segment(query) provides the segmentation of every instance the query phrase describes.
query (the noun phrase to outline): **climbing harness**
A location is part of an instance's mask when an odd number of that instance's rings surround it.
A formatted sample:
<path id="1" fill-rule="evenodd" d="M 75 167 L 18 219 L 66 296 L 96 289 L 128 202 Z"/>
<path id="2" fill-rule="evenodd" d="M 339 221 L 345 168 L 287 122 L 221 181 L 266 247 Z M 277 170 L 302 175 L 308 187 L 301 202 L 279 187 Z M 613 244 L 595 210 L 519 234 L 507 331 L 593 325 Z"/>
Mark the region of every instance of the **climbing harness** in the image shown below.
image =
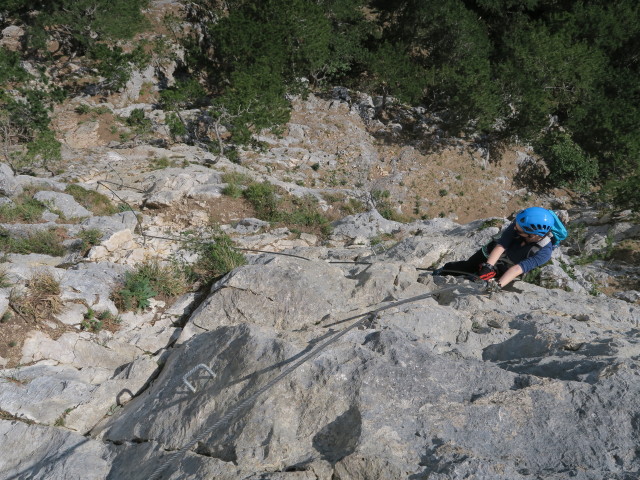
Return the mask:
<path id="1" fill-rule="evenodd" d="M 234 417 L 239 412 L 250 405 L 261 395 L 273 387 L 305 363 L 316 357 L 330 345 L 334 343 L 351 331 L 362 325 L 368 320 L 377 316 L 380 312 L 406 304 L 423 300 L 459 288 L 459 285 L 454 285 L 405 299 L 396 300 L 374 309 L 347 318 L 325 326 L 325 328 L 353 320 L 358 320 L 341 330 L 336 332 L 293 364 L 285 369 L 277 376 L 248 397 L 238 403 L 223 415 L 212 425 L 203 431 L 188 443 L 178 450 L 168 454 L 166 459 L 164 459 L 148 478 L 148 480 L 158 480 L 169 465 L 177 460 L 188 451 Z M 490 282 L 481 281 L 476 283 L 477 289 L 482 292 L 490 291 Z M 210 368 L 203 364 L 199 364 L 184 376 L 183 381 L 191 374 L 201 368 L 214 375 Z M 191 384 L 187 384 L 191 391 L 196 392 Z M 478 276 L 469 275 L 473 278 Z"/>

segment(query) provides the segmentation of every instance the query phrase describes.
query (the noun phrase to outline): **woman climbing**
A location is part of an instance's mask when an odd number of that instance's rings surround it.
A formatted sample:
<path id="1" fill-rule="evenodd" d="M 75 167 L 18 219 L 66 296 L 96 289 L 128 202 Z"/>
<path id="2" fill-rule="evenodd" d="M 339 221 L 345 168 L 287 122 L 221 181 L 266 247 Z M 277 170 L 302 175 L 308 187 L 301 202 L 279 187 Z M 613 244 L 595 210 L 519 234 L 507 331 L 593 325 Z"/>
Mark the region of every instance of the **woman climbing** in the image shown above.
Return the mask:
<path id="1" fill-rule="evenodd" d="M 554 244 L 551 230 L 559 221 L 554 213 L 541 207 L 530 207 L 518 213 L 515 219 L 505 230 L 497 242 L 493 241 L 476 252 L 467 260 L 463 261 L 449 262 L 434 271 L 433 275 L 463 275 L 467 273 L 477 275 L 484 280 L 496 279 L 499 286 L 504 287 L 517 277 L 549 261 L 551 257 Z M 563 231 L 565 228 L 560 224 Z"/>

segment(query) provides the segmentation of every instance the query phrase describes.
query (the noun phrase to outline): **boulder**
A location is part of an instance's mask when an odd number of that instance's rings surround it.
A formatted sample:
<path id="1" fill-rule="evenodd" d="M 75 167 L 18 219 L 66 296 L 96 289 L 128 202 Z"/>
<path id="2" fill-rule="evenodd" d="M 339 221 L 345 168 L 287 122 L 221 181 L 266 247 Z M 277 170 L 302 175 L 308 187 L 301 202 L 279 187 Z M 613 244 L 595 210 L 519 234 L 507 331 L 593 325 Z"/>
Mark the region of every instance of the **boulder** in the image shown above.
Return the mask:
<path id="1" fill-rule="evenodd" d="M 74 197 L 68 194 L 50 191 L 39 191 L 34 196 L 35 199 L 43 203 L 51 205 L 54 209 L 58 211 L 67 219 L 76 219 L 84 217 L 88 217 L 92 215 L 92 213 L 75 201 Z"/>
<path id="2" fill-rule="evenodd" d="M 13 171 L 10 166 L 4 163 L 0 163 L 0 194 L 10 197 L 18 195 L 22 192 L 22 187 L 16 179 Z"/>
<path id="3" fill-rule="evenodd" d="M 0 420 L 0 447 L 4 453 L 0 458 L 0 477 L 5 478 L 44 480 L 104 480 L 109 474 L 111 466 L 109 447 L 103 443 L 64 429 L 37 425 L 29 425 L 23 422 Z"/>

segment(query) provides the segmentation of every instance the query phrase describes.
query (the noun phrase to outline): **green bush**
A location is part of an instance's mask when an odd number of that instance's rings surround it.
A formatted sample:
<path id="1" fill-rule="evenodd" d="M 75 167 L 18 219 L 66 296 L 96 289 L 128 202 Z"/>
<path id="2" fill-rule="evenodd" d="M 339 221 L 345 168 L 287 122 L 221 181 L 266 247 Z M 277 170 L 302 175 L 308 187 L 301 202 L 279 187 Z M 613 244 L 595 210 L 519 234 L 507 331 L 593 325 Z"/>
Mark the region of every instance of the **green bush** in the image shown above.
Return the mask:
<path id="1" fill-rule="evenodd" d="M 318 205 L 318 201 L 315 197 L 308 195 L 301 199 L 296 198 L 292 200 L 293 208 L 291 212 L 282 213 L 282 221 L 290 224 L 311 227 L 319 227 L 324 234 L 328 234 L 330 231 L 329 219 L 319 211 Z"/>
<path id="2" fill-rule="evenodd" d="M 98 43 L 92 45 L 87 52 L 88 57 L 92 60 L 95 67 L 99 75 L 103 78 L 99 86 L 108 91 L 119 91 L 125 86 L 131 75 L 135 63 L 141 65 L 145 63 L 144 54 L 140 47 L 139 47 L 131 53 L 124 53 L 121 47 Z"/>
<path id="3" fill-rule="evenodd" d="M 222 194 L 226 195 L 233 198 L 239 198 L 241 197 L 243 192 L 242 188 L 238 185 L 234 183 L 228 183 L 222 190 Z"/>
<path id="4" fill-rule="evenodd" d="M 207 284 L 224 275 L 235 268 L 246 264 L 246 258 L 239 252 L 234 247 L 232 240 L 225 234 L 216 230 L 208 242 L 193 241 L 187 241 L 184 247 L 198 255 L 198 259 L 192 267 L 196 279 L 202 283 Z"/>
<path id="5" fill-rule="evenodd" d="M 22 68 L 20 55 L 16 52 L 9 51 L 2 47 L 0 49 L 0 84 L 11 81 L 12 82 L 18 82 L 28 80 L 31 76 Z"/>
<path id="6" fill-rule="evenodd" d="M 541 268 L 537 267 L 532 270 L 528 272 L 521 277 L 521 280 L 527 283 L 529 283 L 540 286 Z"/>
<path id="7" fill-rule="evenodd" d="M 251 184 L 252 180 L 250 176 L 246 174 L 238 172 L 230 172 L 222 174 L 221 179 L 223 183 L 232 183 L 245 186 Z"/>
<path id="8" fill-rule="evenodd" d="M 141 263 L 134 271 L 126 272 L 122 285 L 112 293 L 112 297 L 118 308 L 122 310 L 143 310 L 150 305 L 149 299 L 158 295 L 162 295 L 169 298 L 177 296 L 187 291 L 190 286 L 184 269 L 175 263 L 163 264 L 156 260 Z"/>
<path id="9" fill-rule="evenodd" d="M 178 80 L 175 85 L 160 92 L 161 106 L 166 110 L 171 110 L 176 111 L 191 108 L 204 106 L 208 104 L 207 92 L 193 77 L 186 80 Z"/>
<path id="10" fill-rule="evenodd" d="M 183 268 L 176 263 L 170 263 L 164 264 L 156 260 L 151 260 L 143 263 L 137 268 L 136 274 L 141 277 L 148 278 L 152 287 L 158 294 L 167 297 L 176 297 L 186 292 L 189 286 L 187 276 Z"/>
<path id="11" fill-rule="evenodd" d="M 280 203 L 276 193 L 275 187 L 266 181 L 262 183 L 256 182 L 249 184 L 243 192 L 244 198 L 248 200 L 255 210 L 258 218 L 268 221 L 277 221 L 279 213 L 278 208 Z"/>
<path id="12" fill-rule="evenodd" d="M 95 228 L 90 229 L 84 229 L 79 232 L 78 237 L 82 242 L 80 246 L 80 250 L 85 253 L 92 247 L 99 244 L 103 236 L 103 232 Z"/>
<path id="13" fill-rule="evenodd" d="M 136 272 L 126 272 L 122 287 L 113 294 L 112 297 L 118 309 L 126 311 L 131 310 L 143 310 L 150 305 L 149 299 L 158 294 L 151 286 L 151 279 Z"/>
<path id="14" fill-rule="evenodd" d="M 617 205 L 624 208 L 631 208 L 636 211 L 640 210 L 640 166 L 634 171 L 621 175 L 621 178 L 607 180 L 601 193 L 601 196 L 608 200 L 612 200 Z"/>
<path id="15" fill-rule="evenodd" d="M 181 119 L 177 114 L 173 112 L 169 112 L 166 116 L 165 121 L 169 130 L 169 132 L 174 142 L 175 141 L 187 134 L 187 129 L 184 123 Z"/>
<path id="16" fill-rule="evenodd" d="M 553 186 L 564 186 L 574 188 L 581 191 L 588 191 L 598 177 L 598 165 L 596 160 L 590 157 L 565 133 L 549 133 L 538 142 L 535 147 L 536 151 L 544 157 L 550 170 L 549 180 Z"/>

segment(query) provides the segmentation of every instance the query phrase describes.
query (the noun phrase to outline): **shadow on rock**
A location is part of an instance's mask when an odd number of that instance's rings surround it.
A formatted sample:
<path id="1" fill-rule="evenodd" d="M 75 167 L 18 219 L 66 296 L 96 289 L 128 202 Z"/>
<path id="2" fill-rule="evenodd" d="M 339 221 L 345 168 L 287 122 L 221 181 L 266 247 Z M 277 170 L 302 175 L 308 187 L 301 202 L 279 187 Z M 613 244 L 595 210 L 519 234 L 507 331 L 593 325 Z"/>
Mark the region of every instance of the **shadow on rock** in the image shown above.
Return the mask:
<path id="1" fill-rule="evenodd" d="M 351 406 L 348 410 L 339 416 L 332 422 L 328 424 L 319 432 L 313 437 L 313 446 L 321 455 L 323 459 L 329 461 L 334 465 L 339 461 L 354 452 L 359 440 L 361 433 L 362 421 L 360 412 L 355 406 Z"/>

